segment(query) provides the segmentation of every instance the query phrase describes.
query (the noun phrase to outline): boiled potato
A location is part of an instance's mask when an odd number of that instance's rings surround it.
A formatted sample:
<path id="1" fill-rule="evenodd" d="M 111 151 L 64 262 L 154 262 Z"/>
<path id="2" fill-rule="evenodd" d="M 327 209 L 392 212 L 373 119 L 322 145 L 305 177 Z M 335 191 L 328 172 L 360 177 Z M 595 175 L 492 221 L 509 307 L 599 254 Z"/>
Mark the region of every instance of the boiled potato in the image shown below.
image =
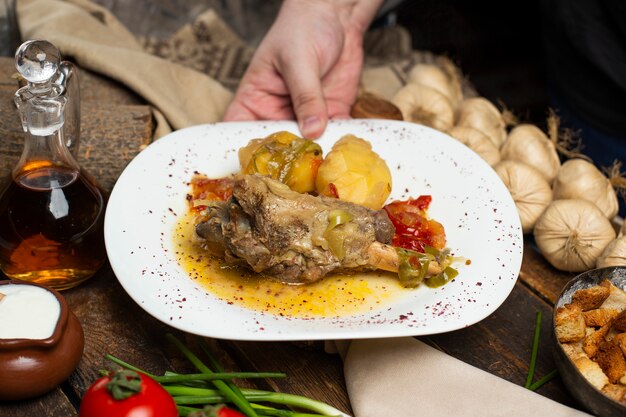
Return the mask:
<path id="1" fill-rule="evenodd" d="M 370 142 L 352 135 L 346 135 L 335 144 L 319 168 L 316 183 L 317 192 L 322 195 L 334 197 L 378 210 L 382 208 L 391 191 L 392 185 L 391 173 L 384 160 L 372 150 Z"/>
<path id="2" fill-rule="evenodd" d="M 321 147 L 313 141 L 302 138 L 286 131 L 280 131 L 272 134 L 265 138 L 251 140 L 247 146 L 239 150 L 239 158 L 242 174 L 249 174 L 257 173 L 267 175 L 288 185 L 292 190 L 303 193 L 315 191 L 315 179 L 323 157 Z"/>

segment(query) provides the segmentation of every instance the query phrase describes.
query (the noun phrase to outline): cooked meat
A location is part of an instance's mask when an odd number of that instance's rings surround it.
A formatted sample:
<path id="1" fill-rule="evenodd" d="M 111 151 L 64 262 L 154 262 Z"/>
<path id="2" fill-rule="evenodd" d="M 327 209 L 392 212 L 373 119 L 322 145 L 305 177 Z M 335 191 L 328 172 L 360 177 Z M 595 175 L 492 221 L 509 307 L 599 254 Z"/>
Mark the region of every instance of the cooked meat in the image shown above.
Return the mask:
<path id="1" fill-rule="evenodd" d="M 268 275 L 287 283 L 306 283 L 318 280 L 330 272 L 337 270 L 370 270 L 382 267 L 380 262 L 389 264 L 387 253 L 392 257 L 398 257 L 384 245 L 390 243 L 395 230 L 384 210 L 375 211 L 365 207 L 331 198 L 296 193 L 280 182 L 258 175 L 245 175 L 235 181 L 232 198 L 225 202 L 217 202 L 204 212 L 196 226 L 197 235 L 205 242 L 207 249 L 230 263 L 246 265 L 254 271 Z"/>

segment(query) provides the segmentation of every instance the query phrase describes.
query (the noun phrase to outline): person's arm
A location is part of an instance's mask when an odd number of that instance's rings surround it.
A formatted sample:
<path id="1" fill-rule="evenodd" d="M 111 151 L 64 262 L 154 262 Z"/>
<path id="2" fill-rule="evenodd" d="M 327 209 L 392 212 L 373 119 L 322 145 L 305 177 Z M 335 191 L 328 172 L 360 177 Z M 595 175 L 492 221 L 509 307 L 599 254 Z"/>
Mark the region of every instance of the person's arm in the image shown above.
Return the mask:
<path id="1" fill-rule="evenodd" d="M 359 80 L 363 64 L 363 35 L 384 0 L 285 0 L 274 23 L 258 48 L 224 117 L 226 121 L 244 120 L 297 119 L 302 135 L 308 138 L 317 138 L 323 133 L 329 118 L 349 118 L 350 108 L 356 97 Z"/>

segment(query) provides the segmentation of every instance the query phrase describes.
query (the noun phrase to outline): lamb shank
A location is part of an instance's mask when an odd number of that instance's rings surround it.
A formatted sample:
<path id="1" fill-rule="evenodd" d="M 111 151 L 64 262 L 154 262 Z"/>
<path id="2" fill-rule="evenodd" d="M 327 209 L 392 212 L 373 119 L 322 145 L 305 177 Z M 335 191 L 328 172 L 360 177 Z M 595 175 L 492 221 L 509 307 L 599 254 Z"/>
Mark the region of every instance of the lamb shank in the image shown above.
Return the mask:
<path id="1" fill-rule="evenodd" d="M 396 249 L 389 245 L 395 232 L 394 227 L 384 210 L 374 210 L 358 205 L 332 198 L 315 196 L 295 192 L 281 182 L 256 174 L 240 176 L 234 182 L 233 195 L 228 201 L 212 201 L 198 218 L 196 224 L 196 233 L 203 246 L 213 254 L 222 258 L 229 264 L 246 266 L 254 271 L 291 284 L 311 283 L 318 280 L 333 271 L 362 271 L 380 269 L 397 272 L 400 262 Z M 429 263 L 429 273 L 438 273 L 438 263 Z"/>

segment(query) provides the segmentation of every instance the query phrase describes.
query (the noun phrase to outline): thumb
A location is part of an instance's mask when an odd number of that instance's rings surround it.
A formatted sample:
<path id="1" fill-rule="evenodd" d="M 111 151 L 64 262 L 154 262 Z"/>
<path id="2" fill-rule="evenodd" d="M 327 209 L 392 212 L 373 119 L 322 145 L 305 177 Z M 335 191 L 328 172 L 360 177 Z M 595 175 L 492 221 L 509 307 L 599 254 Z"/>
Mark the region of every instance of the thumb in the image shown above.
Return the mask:
<path id="1" fill-rule="evenodd" d="M 303 137 L 313 139 L 317 138 L 322 134 L 326 127 L 328 119 L 328 112 L 322 89 L 320 75 L 316 73 L 312 66 L 304 64 L 296 65 L 288 64 L 283 72 L 283 77 L 288 90 L 290 93 L 292 103 L 301 133 Z M 307 62 L 298 60 L 294 62 Z"/>

